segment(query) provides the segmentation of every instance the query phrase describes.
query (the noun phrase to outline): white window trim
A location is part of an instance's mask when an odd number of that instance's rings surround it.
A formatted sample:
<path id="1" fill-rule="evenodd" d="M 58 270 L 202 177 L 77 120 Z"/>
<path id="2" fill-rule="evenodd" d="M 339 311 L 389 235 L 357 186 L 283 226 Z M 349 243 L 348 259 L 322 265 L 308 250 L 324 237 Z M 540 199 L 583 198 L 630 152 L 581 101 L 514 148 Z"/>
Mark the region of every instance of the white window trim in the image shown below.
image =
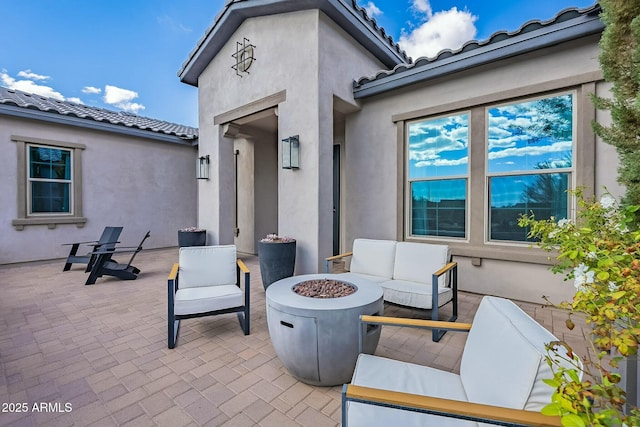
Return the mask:
<path id="1" fill-rule="evenodd" d="M 75 150 L 56 146 L 28 143 L 26 145 L 27 164 L 26 176 L 27 184 L 27 215 L 30 217 L 55 216 L 74 216 L 74 192 L 75 184 L 73 171 L 75 162 Z M 31 160 L 30 147 L 47 148 L 69 152 L 70 158 L 70 179 L 36 178 L 32 178 L 30 175 Z M 69 212 L 33 212 L 33 196 L 32 192 L 33 188 L 32 183 L 41 182 L 64 183 L 70 185 L 69 198 Z"/>

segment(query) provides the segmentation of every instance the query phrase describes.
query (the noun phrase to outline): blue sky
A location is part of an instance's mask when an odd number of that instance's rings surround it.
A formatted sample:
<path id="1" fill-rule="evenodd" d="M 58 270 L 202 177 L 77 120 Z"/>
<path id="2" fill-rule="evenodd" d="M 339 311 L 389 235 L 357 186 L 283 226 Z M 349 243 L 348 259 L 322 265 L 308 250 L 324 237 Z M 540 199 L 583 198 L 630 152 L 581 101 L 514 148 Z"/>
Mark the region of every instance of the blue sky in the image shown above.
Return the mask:
<path id="1" fill-rule="evenodd" d="M 227 0 L 11 0 L 0 0 L 4 20 L 0 28 L 0 85 L 117 111 L 122 110 L 186 125 L 197 126 L 197 89 L 178 81 L 177 72 Z M 359 0 L 375 19 L 414 59 L 420 56 L 432 56 L 443 48 L 455 49 L 468 40 L 483 40 L 499 30 L 514 31 L 527 21 L 535 19 L 548 20 L 567 7 L 589 7 L 595 2 L 590 0 Z"/>

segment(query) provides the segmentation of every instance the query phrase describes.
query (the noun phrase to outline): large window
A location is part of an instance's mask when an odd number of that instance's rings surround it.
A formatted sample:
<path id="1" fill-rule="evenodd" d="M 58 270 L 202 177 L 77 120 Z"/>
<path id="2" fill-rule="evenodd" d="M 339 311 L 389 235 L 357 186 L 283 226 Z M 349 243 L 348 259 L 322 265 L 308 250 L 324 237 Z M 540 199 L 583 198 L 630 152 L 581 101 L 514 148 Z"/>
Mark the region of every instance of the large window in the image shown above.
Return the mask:
<path id="1" fill-rule="evenodd" d="M 519 215 L 533 213 L 537 219 L 567 218 L 569 207 L 569 196 L 566 191 L 572 187 L 574 133 L 574 93 L 553 96 L 487 108 L 487 177 L 489 202 L 488 240 L 517 241 L 527 241 L 527 230 L 518 226 Z"/>
<path id="2" fill-rule="evenodd" d="M 72 214 L 72 209 L 72 151 L 67 149 L 60 149 L 34 145 L 28 145 L 28 198 L 29 214 Z"/>
<path id="3" fill-rule="evenodd" d="M 410 236 L 421 236 L 466 238 L 468 163 L 469 113 L 453 115 L 408 123 L 408 162 L 407 166 L 409 183 L 408 188 Z"/>
<path id="4" fill-rule="evenodd" d="M 46 225 L 50 228 L 55 228 L 57 224 L 75 224 L 82 227 L 87 221 L 82 215 L 82 153 L 86 145 L 76 143 L 55 141 L 22 136 L 12 136 L 12 141 L 16 143 L 17 149 L 17 193 L 18 197 L 17 216 L 11 223 L 18 230 L 22 230 L 25 226 L 36 225 Z"/>

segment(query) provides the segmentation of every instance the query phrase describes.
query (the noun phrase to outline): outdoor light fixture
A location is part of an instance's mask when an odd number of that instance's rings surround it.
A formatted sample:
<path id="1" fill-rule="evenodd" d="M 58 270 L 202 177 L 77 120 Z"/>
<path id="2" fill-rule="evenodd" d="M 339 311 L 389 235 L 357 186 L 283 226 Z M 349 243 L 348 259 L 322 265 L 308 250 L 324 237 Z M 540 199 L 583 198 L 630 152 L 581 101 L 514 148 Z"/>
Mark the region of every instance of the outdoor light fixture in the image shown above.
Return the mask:
<path id="1" fill-rule="evenodd" d="M 196 170 L 196 179 L 204 179 L 209 180 L 209 167 L 210 159 L 209 155 L 205 155 L 207 156 L 202 156 L 197 159 Z"/>
<path id="2" fill-rule="evenodd" d="M 295 135 L 282 140 L 282 169 L 299 169 L 299 136 Z"/>

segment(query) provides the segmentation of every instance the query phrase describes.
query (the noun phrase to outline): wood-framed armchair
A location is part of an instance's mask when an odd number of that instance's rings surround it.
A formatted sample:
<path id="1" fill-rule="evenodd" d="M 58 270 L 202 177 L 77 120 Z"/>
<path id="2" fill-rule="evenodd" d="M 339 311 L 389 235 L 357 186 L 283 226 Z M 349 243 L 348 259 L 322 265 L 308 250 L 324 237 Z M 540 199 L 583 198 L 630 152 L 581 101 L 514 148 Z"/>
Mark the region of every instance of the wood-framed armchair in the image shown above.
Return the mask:
<path id="1" fill-rule="evenodd" d="M 174 265 L 168 277 L 168 348 L 173 349 L 176 344 L 180 324 L 180 320 L 236 312 L 243 331 L 245 335 L 250 335 L 250 272 L 242 260 L 237 258 L 236 248 L 233 244 L 224 246 L 197 246 L 180 248 L 179 257 L 179 262 Z M 241 288 L 241 273 L 244 277 L 244 289 Z"/>
<path id="2" fill-rule="evenodd" d="M 360 353 L 351 383 L 344 385 L 342 395 L 342 427 L 371 427 L 393 425 L 429 427 L 475 426 L 488 424 L 510 426 L 561 426 L 560 417 L 541 415 L 540 410 L 550 403 L 554 389 L 542 381 L 553 378 L 553 373 L 547 361 L 546 345 L 557 340 L 553 335 L 524 312 L 510 300 L 487 296 L 482 300 L 472 324 L 413 319 L 401 319 L 361 315 L 362 328 L 374 324 L 469 332 L 463 352 L 459 374 L 373 355 Z M 558 359 L 559 363 L 569 368 L 568 360 Z"/>

